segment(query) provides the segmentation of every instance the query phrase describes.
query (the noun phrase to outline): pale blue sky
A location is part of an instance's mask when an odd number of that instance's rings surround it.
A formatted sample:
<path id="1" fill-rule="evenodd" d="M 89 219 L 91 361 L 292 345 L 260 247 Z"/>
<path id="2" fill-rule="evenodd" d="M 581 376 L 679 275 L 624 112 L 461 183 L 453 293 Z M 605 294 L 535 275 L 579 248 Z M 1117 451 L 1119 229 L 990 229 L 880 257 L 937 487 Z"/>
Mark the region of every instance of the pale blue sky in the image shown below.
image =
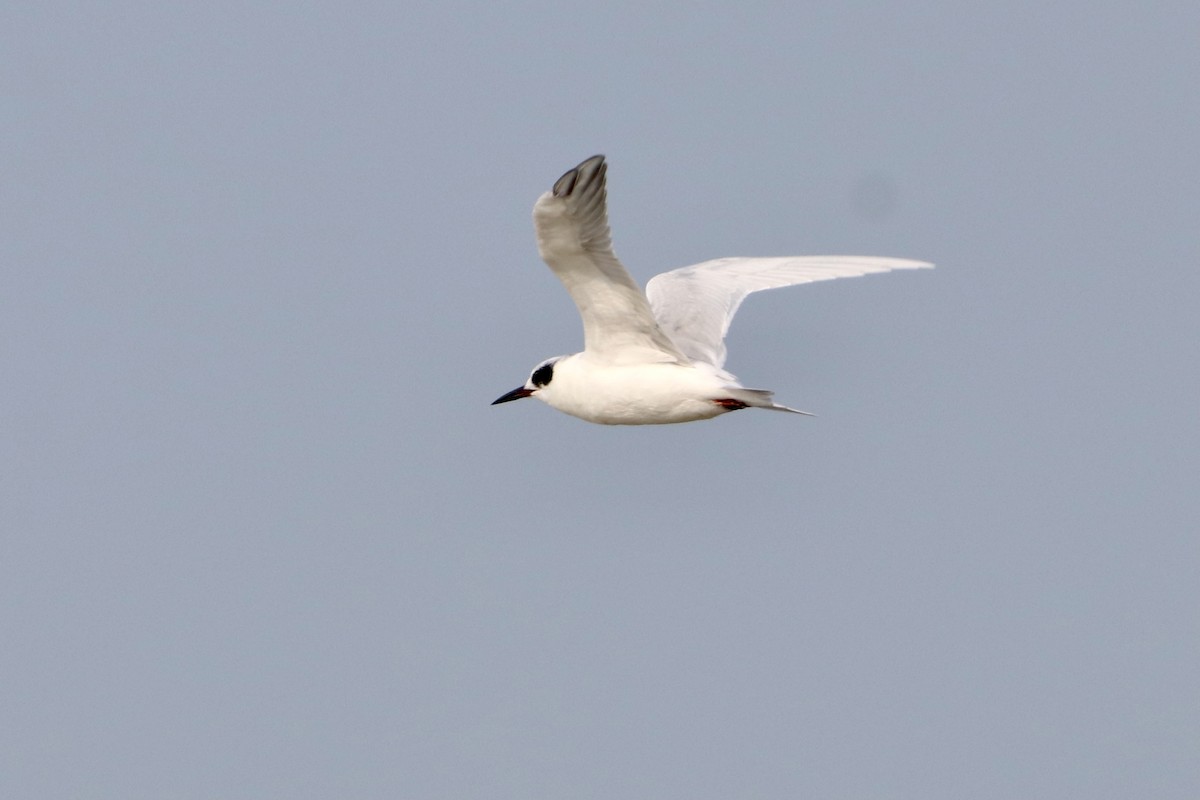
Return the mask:
<path id="1" fill-rule="evenodd" d="M 0 635 L 0 796 L 35 798 L 893 798 L 1194 798 L 1200 794 L 1199 498 L 1200 10 L 1194 3 L 845 4 L 805 10 L 791 4 L 218 4 L 29 4 L 0 12 L 4 99 L 0 228 Z M 731 334 L 729 368 L 817 418 L 743 412 L 688 426 L 625 429 L 591 426 L 532 402 L 489 407 L 542 358 L 580 348 L 579 320 L 561 287 L 536 256 L 531 204 L 564 170 L 597 151 L 607 154 L 615 247 L 636 278 L 715 256 L 861 253 L 935 260 L 935 272 L 878 276 L 757 295 L 745 303 Z"/>

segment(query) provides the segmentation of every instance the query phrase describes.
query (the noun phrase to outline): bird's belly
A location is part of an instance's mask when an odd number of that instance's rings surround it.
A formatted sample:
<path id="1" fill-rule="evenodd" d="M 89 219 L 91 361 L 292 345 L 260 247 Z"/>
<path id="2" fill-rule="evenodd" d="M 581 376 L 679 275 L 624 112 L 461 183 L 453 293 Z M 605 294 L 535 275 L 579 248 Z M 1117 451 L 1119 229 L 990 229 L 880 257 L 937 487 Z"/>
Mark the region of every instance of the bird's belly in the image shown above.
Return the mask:
<path id="1" fill-rule="evenodd" d="M 713 401 L 713 388 L 690 368 L 662 365 L 616 368 L 589 373 L 586 380 L 561 382 L 560 388 L 569 390 L 556 393 L 552 401 L 547 397 L 547 402 L 560 411 L 594 423 L 613 425 L 669 424 L 709 419 L 732 410 Z"/>
<path id="2" fill-rule="evenodd" d="M 560 408 L 564 412 L 591 422 L 609 425 L 639 425 L 680 423 L 713 418 L 730 410 L 708 400 L 687 399 L 658 404 L 643 402 L 618 402 L 582 404 L 574 408 Z"/>

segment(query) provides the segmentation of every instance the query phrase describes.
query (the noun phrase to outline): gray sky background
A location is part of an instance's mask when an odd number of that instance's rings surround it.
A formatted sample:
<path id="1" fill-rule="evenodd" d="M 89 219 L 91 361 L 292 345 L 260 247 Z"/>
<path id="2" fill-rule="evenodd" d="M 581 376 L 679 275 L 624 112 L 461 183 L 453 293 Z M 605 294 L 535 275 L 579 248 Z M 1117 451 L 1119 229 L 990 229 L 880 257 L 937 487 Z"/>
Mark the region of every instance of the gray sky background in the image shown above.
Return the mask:
<path id="1" fill-rule="evenodd" d="M 1039 798 L 1200 797 L 1199 497 L 1200 7 L 1195 3 L 850 3 L 805 9 L 791 4 L 210 4 L 17 4 L 0 13 L 4 105 L 0 191 L 0 600 L 0 796 L 16 798 Z M 607 153 L 615 247 L 637 279 L 714 256 L 859 253 L 932 259 L 937 271 L 850 280 L 753 296 L 733 326 L 729 368 L 817 419 L 745 411 L 710 422 L 660 428 L 593 427 L 534 402 L 489 407 L 543 358 L 581 347 L 576 311 L 535 252 L 529 209 L 563 171 L 595 152 Z"/>

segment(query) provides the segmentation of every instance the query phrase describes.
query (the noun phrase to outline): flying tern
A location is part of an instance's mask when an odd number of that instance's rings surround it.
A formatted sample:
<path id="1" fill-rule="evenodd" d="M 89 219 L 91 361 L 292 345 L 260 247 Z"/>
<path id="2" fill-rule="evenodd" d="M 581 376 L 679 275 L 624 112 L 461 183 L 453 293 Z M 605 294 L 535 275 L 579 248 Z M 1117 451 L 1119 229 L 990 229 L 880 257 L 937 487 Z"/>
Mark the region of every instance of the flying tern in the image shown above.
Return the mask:
<path id="1" fill-rule="evenodd" d="M 735 257 L 712 260 L 662 273 L 649 281 L 644 294 L 614 254 L 606 208 L 606 163 L 603 155 L 592 156 L 564 174 L 535 202 L 533 217 L 540 256 L 566 287 L 582 318 L 585 345 L 582 353 L 548 358 L 535 367 L 524 384 L 495 400 L 493 405 L 533 396 L 558 410 L 590 422 L 613 425 L 667 424 L 702 420 L 745 408 L 760 408 L 809 415 L 805 412 L 775 403 L 771 391 L 743 387 L 723 366 L 726 358 L 724 339 L 737 308 L 748 293 L 798 284 L 903 269 L 931 268 L 932 264 L 915 260 L 867 256 Z"/>

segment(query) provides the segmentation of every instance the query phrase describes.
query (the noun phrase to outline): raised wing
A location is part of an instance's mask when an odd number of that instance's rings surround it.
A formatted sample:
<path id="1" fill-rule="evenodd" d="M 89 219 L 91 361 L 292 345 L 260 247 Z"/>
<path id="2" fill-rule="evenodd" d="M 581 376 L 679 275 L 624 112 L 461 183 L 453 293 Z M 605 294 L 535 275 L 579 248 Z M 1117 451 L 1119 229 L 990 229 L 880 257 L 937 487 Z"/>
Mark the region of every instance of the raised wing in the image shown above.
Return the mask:
<path id="1" fill-rule="evenodd" d="M 731 321 L 744 297 L 753 292 L 799 284 L 901 269 L 932 268 L 930 263 L 904 259 L 866 256 L 805 256 L 799 257 L 751 258 L 734 257 L 717 259 L 663 273 L 650 280 L 646 291 L 653 313 L 663 331 L 689 359 L 721 367 L 726 357 L 724 340 Z"/>
<path id="2" fill-rule="evenodd" d="M 562 282 L 578 308 L 583 322 L 586 355 L 613 364 L 677 361 L 686 364 L 688 360 L 659 327 L 645 295 L 613 253 L 606 206 L 606 166 L 603 155 L 596 155 L 564 174 L 554 185 L 553 190 L 542 195 L 534 205 L 533 216 L 539 251 L 543 259 Z"/>

